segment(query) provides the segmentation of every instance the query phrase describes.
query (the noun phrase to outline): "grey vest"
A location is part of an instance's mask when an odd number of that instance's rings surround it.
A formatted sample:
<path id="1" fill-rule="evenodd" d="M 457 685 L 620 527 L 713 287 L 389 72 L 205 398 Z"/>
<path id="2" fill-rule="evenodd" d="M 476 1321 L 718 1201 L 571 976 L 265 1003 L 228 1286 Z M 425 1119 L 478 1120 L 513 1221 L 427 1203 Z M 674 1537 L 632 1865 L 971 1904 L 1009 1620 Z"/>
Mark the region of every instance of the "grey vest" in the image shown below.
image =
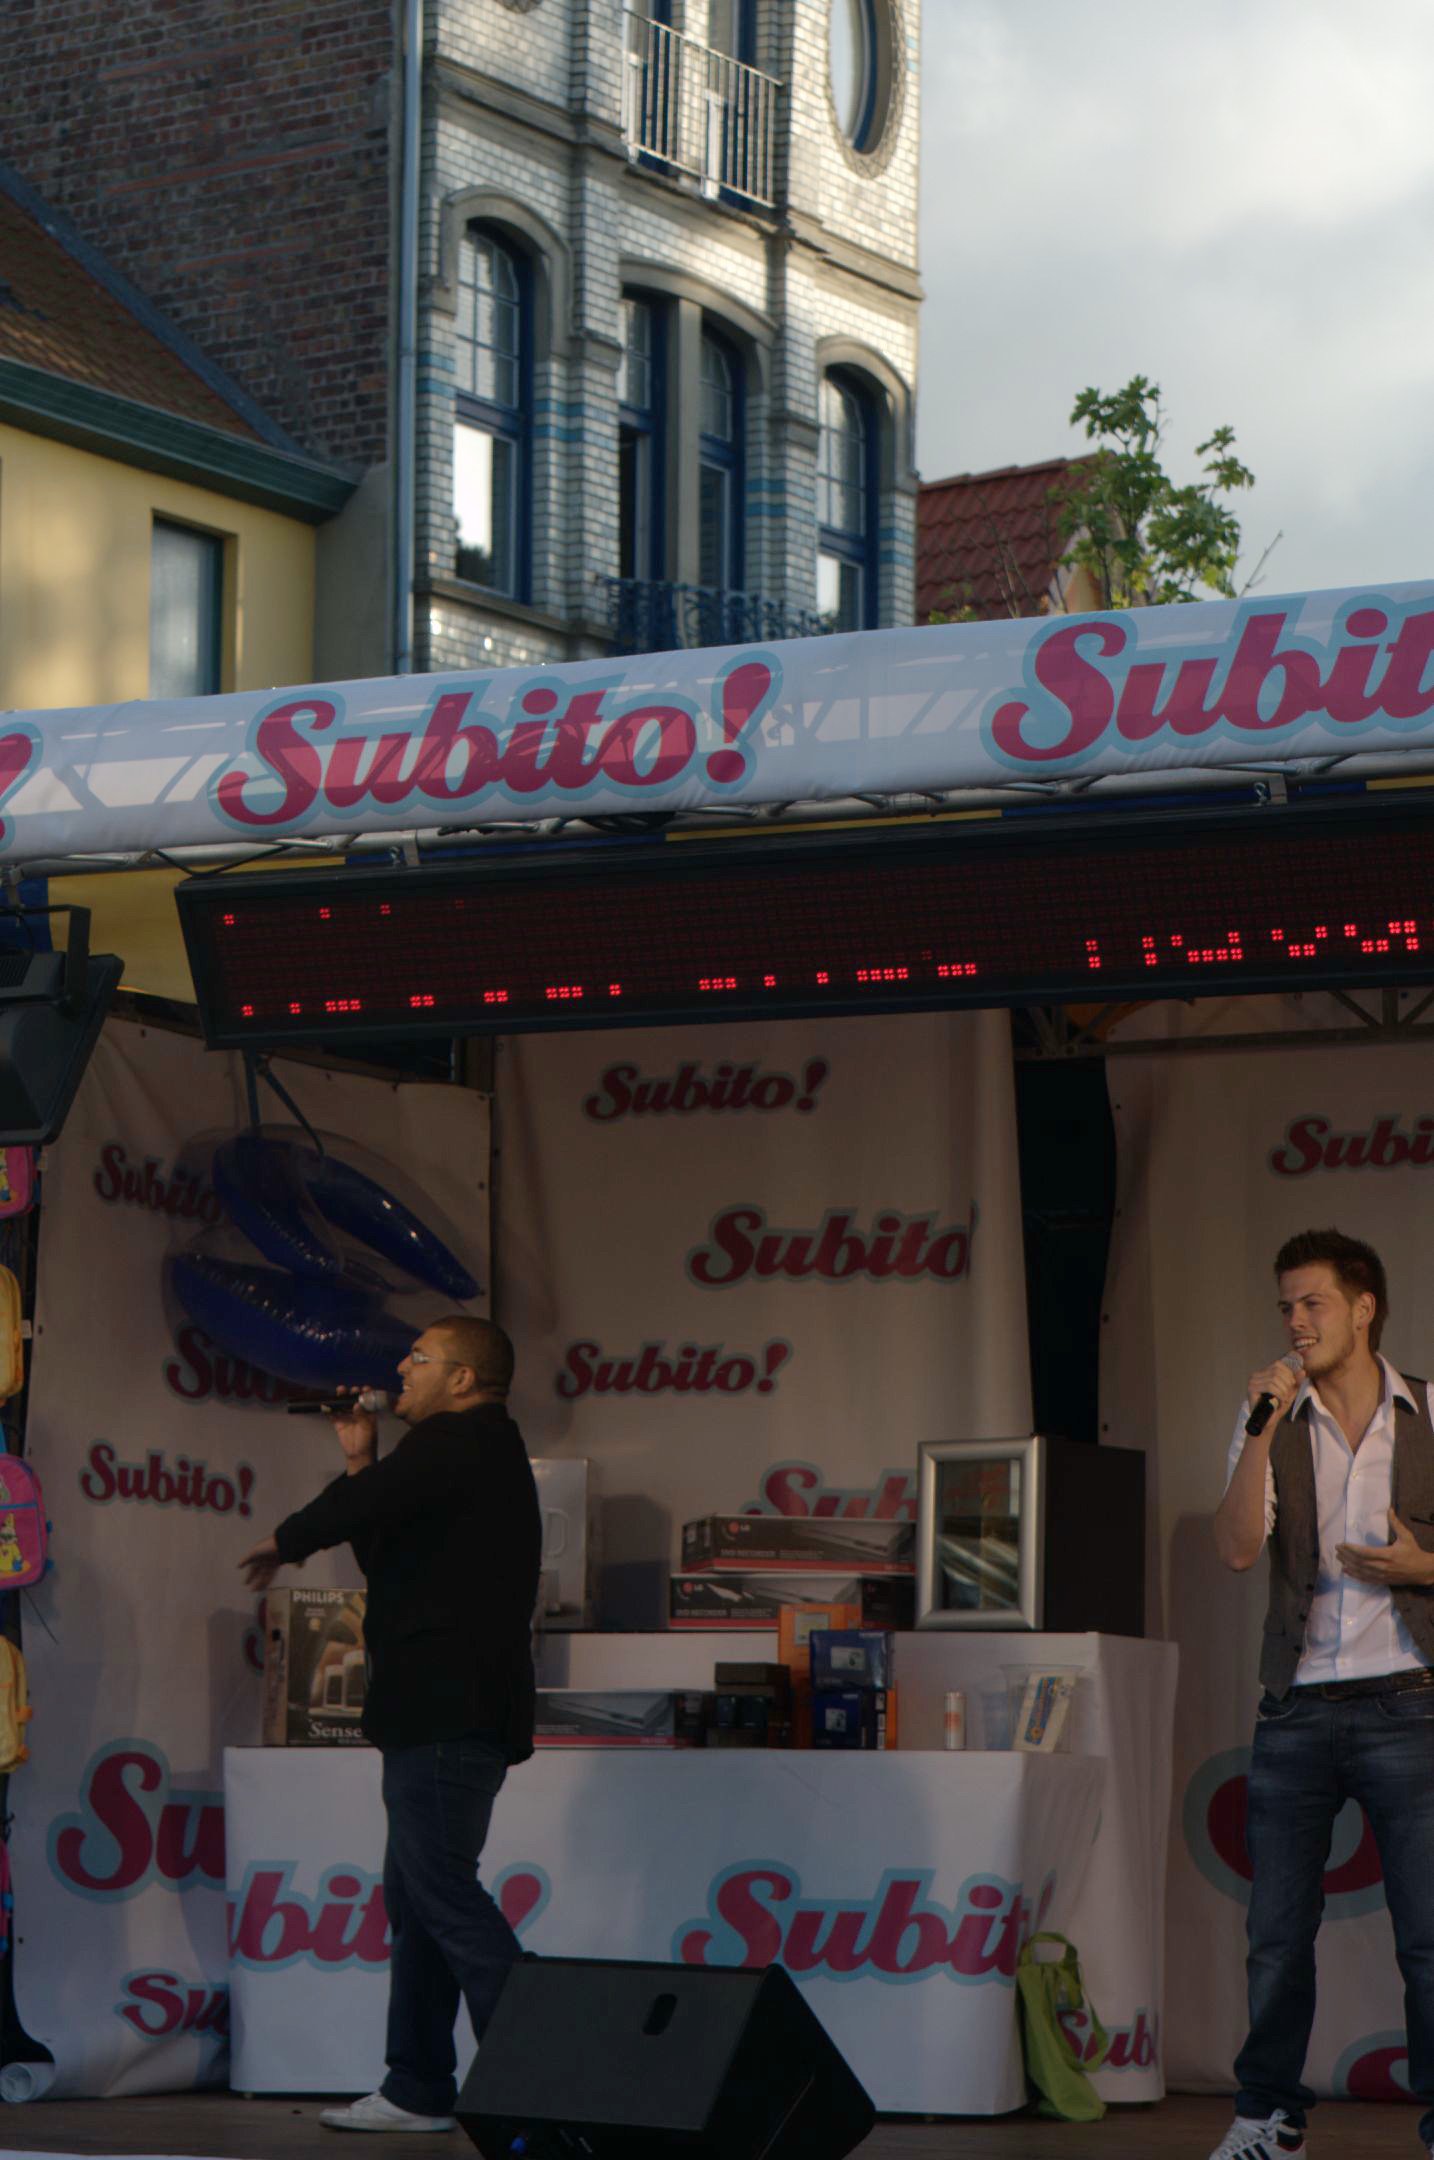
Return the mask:
<path id="1" fill-rule="evenodd" d="M 1283 1418 L 1272 1440 L 1270 1458 L 1276 1493 L 1276 1523 L 1269 1542 L 1269 1600 L 1259 1672 L 1261 1684 L 1272 1695 L 1283 1699 L 1294 1682 L 1318 1575 L 1318 1516 L 1307 1398 L 1297 1418 Z M 1412 1410 L 1395 1394 L 1391 1503 L 1422 1549 L 1434 1552 L 1434 1429 L 1430 1423 L 1426 1382 L 1407 1375 L 1403 1379 L 1415 1406 Z M 1401 1585 L 1392 1589 L 1393 1602 L 1422 1660 L 1434 1667 L 1434 1589 Z"/>

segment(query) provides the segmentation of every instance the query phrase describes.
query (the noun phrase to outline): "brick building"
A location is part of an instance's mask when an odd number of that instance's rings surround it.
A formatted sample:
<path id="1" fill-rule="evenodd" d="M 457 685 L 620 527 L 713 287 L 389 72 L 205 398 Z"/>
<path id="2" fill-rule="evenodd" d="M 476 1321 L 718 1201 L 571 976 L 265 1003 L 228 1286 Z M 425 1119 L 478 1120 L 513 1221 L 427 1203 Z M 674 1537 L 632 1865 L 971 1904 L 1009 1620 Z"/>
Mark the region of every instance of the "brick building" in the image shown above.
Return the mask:
<path id="1" fill-rule="evenodd" d="M 7 79 L 26 86 L 7 127 L 7 155 L 20 174 L 83 232 L 311 456 L 348 467 L 356 491 L 318 535 L 318 672 L 334 676 L 563 659 L 609 648 L 711 642 L 912 619 L 915 492 L 911 455 L 916 356 L 917 0 L 360 0 L 128 0 L 17 0 L 7 22 Z M 418 111 L 414 184 L 404 186 L 405 112 Z M 393 567 L 412 550 L 412 595 Z"/>

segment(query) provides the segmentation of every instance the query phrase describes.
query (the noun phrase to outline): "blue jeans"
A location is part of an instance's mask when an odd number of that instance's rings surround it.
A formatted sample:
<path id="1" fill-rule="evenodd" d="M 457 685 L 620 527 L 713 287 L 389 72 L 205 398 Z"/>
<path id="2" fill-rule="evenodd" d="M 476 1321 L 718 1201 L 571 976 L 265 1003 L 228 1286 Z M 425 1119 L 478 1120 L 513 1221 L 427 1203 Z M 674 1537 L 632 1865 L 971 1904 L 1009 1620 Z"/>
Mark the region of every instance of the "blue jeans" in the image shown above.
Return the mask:
<path id="1" fill-rule="evenodd" d="M 466 2003 L 476 2037 L 480 2037 L 520 1947 L 511 1927 L 478 1879 L 478 1865 L 496 1796 L 506 1776 L 507 1758 L 498 1745 L 478 1736 L 384 1751 L 382 1788 L 388 1828 L 382 1885 L 392 1938 L 384 2098 L 419 2115 L 450 2114 L 456 2098 L 454 2027 L 461 1997 Z"/>
<path id="2" fill-rule="evenodd" d="M 1293 1690 L 1282 1701 L 1265 1694 L 1260 1703 L 1249 1778 L 1247 1840 L 1254 1873 L 1247 1923 L 1250 2034 L 1235 2064 L 1240 2114 L 1263 2118 L 1279 2107 L 1299 2125 L 1315 2096 L 1301 2081 L 1315 2009 L 1315 1940 L 1323 1909 L 1323 1881 L 1336 1817 L 1350 1798 L 1363 1806 L 1377 1843 L 1404 1990 L 1410 2090 L 1424 2103 L 1419 2135 L 1434 2143 L 1434 1689 L 1371 1696 L 1326 1699 L 1316 1691 Z"/>

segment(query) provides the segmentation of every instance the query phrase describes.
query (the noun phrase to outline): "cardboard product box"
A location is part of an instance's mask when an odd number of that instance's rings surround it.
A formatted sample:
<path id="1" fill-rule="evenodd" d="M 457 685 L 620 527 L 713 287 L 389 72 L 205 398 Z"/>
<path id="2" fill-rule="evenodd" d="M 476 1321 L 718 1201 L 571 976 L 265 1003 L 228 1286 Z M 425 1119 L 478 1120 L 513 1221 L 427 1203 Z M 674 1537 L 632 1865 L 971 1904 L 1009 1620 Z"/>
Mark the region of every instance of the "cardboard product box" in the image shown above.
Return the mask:
<path id="1" fill-rule="evenodd" d="M 792 1743 L 792 1689 L 790 1671 L 782 1664 L 717 1661 L 714 1676 L 714 1692 L 709 1698 L 708 1745 L 720 1747 L 786 1747 Z"/>
<path id="2" fill-rule="evenodd" d="M 710 1568 L 794 1570 L 804 1568 L 826 1572 L 911 1573 L 915 1564 L 915 1526 L 909 1522 L 842 1517 L 796 1517 L 764 1514 L 739 1516 L 710 1516 L 686 1523 L 683 1528 L 682 1569 Z"/>
<path id="3" fill-rule="evenodd" d="M 890 1750 L 897 1745 L 895 1690 L 864 1688 L 816 1688 L 811 1693 L 812 1747 L 819 1748 Z"/>
<path id="4" fill-rule="evenodd" d="M 893 1634 L 887 1629 L 818 1629 L 811 1632 L 809 1647 L 811 1678 L 817 1688 L 889 1688 L 893 1683 Z"/>
<path id="5" fill-rule="evenodd" d="M 694 1744 L 691 1734 L 704 1723 L 702 1691 L 646 1689 L 603 1690 L 539 1689 L 536 1700 L 535 1741 L 536 1748 L 575 1747 L 672 1748 Z"/>
<path id="6" fill-rule="evenodd" d="M 542 1522 L 541 1574 L 535 1624 L 541 1630 L 579 1630 L 593 1627 L 600 1538 L 600 1518 L 592 1463 L 585 1458 L 535 1458 L 531 1460 Z"/>
<path id="7" fill-rule="evenodd" d="M 908 1629 L 914 1625 L 915 1579 L 909 1575 L 786 1575 L 762 1570 L 746 1575 L 713 1569 L 673 1575 L 669 1593 L 669 1626 L 674 1629 L 753 1630 L 777 1628 L 783 1611 L 800 1606 L 841 1606 L 844 1618 L 827 1625 Z"/>
<path id="8" fill-rule="evenodd" d="M 263 1745 L 272 1746 L 367 1745 L 360 1724 L 366 1691 L 367 1667 L 362 1636 L 367 1593 L 360 1589 L 293 1588 L 269 1589 L 263 1603 L 264 1673 Z"/>

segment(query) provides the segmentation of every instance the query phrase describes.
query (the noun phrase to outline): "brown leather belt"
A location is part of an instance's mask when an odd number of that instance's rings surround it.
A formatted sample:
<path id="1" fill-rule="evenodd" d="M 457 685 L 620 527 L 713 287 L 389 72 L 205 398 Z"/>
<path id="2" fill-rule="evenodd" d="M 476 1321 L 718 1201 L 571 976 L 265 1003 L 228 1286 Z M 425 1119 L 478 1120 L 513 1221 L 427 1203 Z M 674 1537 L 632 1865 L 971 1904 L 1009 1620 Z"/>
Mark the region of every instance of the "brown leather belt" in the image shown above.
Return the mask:
<path id="1" fill-rule="evenodd" d="M 1292 1689 L 1293 1693 L 1330 1700 L 1361 1698 L 1434 1689 L 1434 1670 L 1421 1668 L 1327 1683 L 1304 1684 Z"/>

